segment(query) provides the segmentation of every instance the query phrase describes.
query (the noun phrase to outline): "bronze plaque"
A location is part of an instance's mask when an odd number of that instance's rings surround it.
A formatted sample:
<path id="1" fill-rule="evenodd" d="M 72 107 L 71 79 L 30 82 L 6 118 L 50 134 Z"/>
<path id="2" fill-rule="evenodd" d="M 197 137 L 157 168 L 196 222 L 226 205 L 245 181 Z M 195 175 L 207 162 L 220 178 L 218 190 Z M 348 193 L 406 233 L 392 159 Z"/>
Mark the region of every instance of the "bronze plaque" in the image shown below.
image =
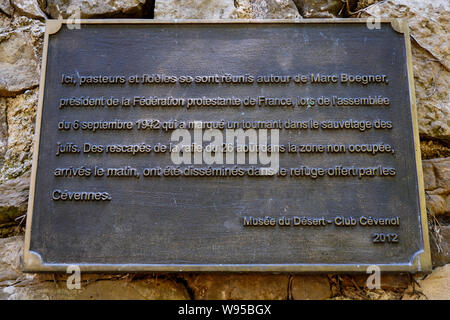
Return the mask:
<path id="1" fill-rule="evenodd" d="M 69 265 L 79 265 L 82 271 L 226 271 L 301 272 L 366 271 L 369 266 L 376 265 L 383 271 L 423 272 L 431 269 L 418 137 L 409 37 L 404 22 L 381 21 L 379 28 L 363 20 L 344 20 L 272 21 L 199 21 L 165 22 L 149 20 L 82 20 L 79 26 L 63 21 L 47 21 L 36 135 L 35 155 L 28 213 L 24 267 L 26 271 L 65 271 Z"/>

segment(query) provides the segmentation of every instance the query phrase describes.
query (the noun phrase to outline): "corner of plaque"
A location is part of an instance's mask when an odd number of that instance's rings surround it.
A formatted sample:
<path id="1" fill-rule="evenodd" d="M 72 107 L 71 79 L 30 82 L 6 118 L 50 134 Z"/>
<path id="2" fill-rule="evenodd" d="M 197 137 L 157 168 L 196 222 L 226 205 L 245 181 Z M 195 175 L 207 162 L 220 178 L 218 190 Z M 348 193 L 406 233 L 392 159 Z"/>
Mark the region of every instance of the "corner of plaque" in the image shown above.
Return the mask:
<path id="1" fill-rule="evenodd" d="M 36 252 L 32 251 L 25 251 L 24 255 L 23 268 L 23 272 L 33 272 L 41 270 L 43 266 L 43 261 L 41 255 Z"/>
<path id="2" fill-rule="evenodd" d="M 392 29 L 397 32 L 403 34 L 407 32 L 408 30 L 408 24 L 406 20 L 404 19 L 398 18 L 394 18 L 390 20 L 390 21 Z"/>
<path id="3" fill-rule="evenodd" d="M 57 33 L 60 29 L 62 25 L 63 21 L 62 19 L 49 19 L 47 20 L 46 21 L 46 30 L 49 35 Z"/>
<path id="4" fill-rule="evenodd" d="M 429 251 L 425 250 L 420 250 L 413 254 L 413 255 L 411 259 L 410 258 L 410 263 L 414 272 L 421 273 L 429 273 L 432 271 L 432 267 L 431 258 Z"/>

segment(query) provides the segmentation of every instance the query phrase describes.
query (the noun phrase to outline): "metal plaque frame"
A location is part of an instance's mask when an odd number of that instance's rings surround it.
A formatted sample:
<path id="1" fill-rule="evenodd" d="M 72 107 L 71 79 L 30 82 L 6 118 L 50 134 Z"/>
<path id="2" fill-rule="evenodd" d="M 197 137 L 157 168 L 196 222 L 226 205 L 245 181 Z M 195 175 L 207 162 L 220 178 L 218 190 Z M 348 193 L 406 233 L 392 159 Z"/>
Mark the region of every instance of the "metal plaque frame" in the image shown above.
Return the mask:
<path id="1" fill-rule="evenodd" d="M 321 272 L 365 272 L 370 264 L 93 264 L 79 263 L 82 272 L 188 272 L 196 271 L 201 272 Z M 416 106 L 412 62 L 411 45 L 407 22 L 399 19 L 390 20 L 382 19 L 379 23 L 389 23 L 395 31 L 404 35 L 406 52 L 409 89 L 410 107 L 412 118 L 416 166 L 417 171 L 420 208 L 421 216 L 421 234 L 423 241 L 423 249 L 415 253 L 407 264 L 386 264 L 378 265 L 383 272 L 431 272 L 431 260 L 424 188 Z M 30 247 L 36 184 L 36 179 L 41 131 L 41 124 L 45 85 L 49 36 L 58 32 L 63 24 L 74 23 L 69 20 L 46 20 L 46 25 L 44 42 L 38 103 L 32 172 L 27 215 L 23 266 L 24 272 L 66 272 L 68 266 L 73 264 L 61 264 L 45 263 L 38 252 L 31 251 Z M 360 24 L 367 23 L 367 19 L 316 19 L 274 20 L 175 20 L 164 21 L 141 19 L 83 19 L 74 21 L 81 24 L 101 24 L 105 25 L 116 24 L 138 24 L 142 25 L 169 24 L 283 24 Z"/>

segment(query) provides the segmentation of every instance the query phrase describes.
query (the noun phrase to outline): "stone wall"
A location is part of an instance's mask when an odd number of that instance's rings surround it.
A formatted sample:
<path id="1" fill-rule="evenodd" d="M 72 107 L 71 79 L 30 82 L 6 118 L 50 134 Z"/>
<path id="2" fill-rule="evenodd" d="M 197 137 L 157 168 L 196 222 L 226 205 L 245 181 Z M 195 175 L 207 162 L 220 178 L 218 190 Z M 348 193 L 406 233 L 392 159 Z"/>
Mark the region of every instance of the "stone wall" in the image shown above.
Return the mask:
<path id="1" fill-rule="evenodd" d="M 90 0 L 0 0 L 0 299 L 428 299 L 450 299 L 450 116 L 449 32 L 450 26 L 449 2 L 445 0 L 349 0 L 154 0 L 113 0 L 105 2 Z M 47 18 L 67 18 L 76 13 L 82 18 L 108 18 L 113 17 L 169 19 L 286 19 L 381 16 L 409 18 L 413 55 L 413 61 L 428 215 L 434 271 L 426 277 L 392 274 L 382 274 L 381 290 L 370 290 L 365 286 L 366 276 L 339 274 L 315 275 L 205 274 L 182 273 L 178 274 L 83 274 L 81 290 L 67 290 L 65 274 L 25 274 L 21 272 L 21 258 L 23 247 L 23 233 L 29 186 L 39 80 L 44 23 Z"/>

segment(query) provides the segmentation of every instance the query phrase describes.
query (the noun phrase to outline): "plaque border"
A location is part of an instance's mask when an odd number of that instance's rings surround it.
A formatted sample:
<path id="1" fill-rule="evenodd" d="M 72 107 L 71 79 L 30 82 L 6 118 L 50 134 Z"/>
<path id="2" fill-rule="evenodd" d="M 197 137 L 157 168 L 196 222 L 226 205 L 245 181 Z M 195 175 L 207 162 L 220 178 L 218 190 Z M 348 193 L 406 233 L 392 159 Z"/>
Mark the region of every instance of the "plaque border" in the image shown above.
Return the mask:
<path id="1" fill-rule="evenodd" d="M 344 18 L 340 19 L 224 19 L 214 20 L 202 19 L 182 20 L 178 19 L 170 20 L 138 19 L 50 19 L 46 20 L 40 80 L 38 104 L 34 139 L 34 148 L 27 214 L 23 258 L 23 272 L 66 272 L 68 267 L 72 265 L 80 266 L 80 272 L 247 272 L 270 273 L 327 273 L 334 272 L 365 273 L 372 264 L 213 264 L 111 264 L 69 263 L 65 264 L 45 263 L 39 253 L 30 250 L 32 220 L 41 128 L 42 113 L 47 62 L 49 35 L 57 33 L 63 24 L 77 23 L 82 24 L 178 24 L 332 24 L 389 23 L 393 30 L 404 35 L 406 55 L 411 116 L 413 127 L 413 132 L 420 210 L 420 223 L 423 249 L 414 253 L 409 262 L 404 264 L 378 264 L 380 271 L 387 272 L 430 273 L 432 269 L 431 255 L 429 243 L 428 225 L 423 176 L 419 135 L 411 50 L 411 43 L 407 21 L 403 19 L 380 19 L 376 21 L 372 18 Z"/>

